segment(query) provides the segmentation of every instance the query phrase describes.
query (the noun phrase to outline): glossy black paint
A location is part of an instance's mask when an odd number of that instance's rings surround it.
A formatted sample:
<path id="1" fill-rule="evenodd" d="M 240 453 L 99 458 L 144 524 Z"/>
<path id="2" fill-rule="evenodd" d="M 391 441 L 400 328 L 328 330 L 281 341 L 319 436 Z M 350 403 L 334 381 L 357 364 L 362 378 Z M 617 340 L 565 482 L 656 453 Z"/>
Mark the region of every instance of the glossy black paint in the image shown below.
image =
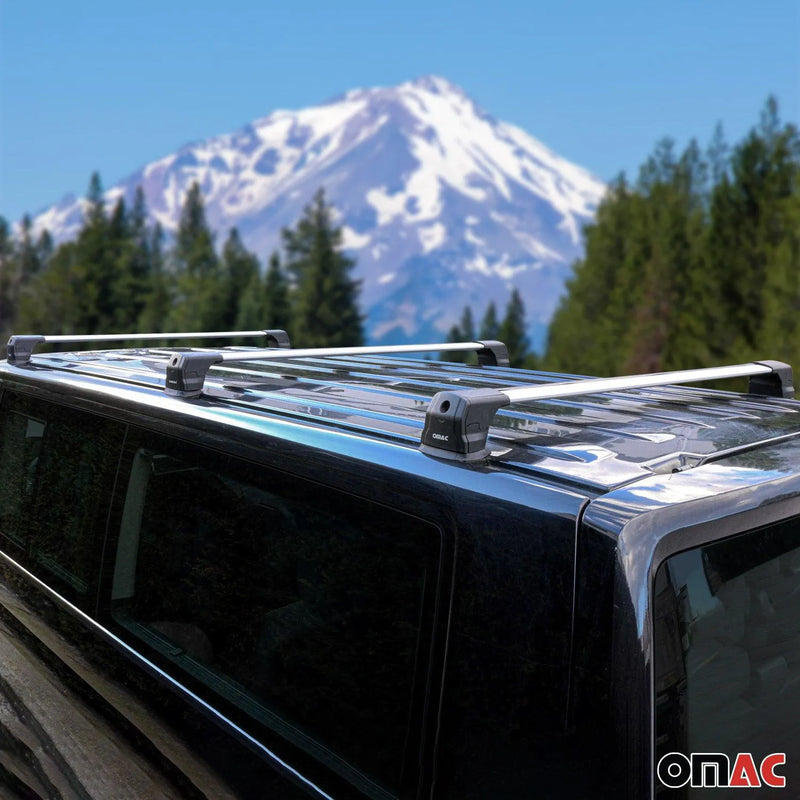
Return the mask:
<path id="1" fill-rule="evenodd" d="M 794 401 L 685 387 L 665 387 L 518 404 L 502 409 L 493 417 L 488 444 L 495 462 L 560 485 L 569 484 L 586 493 L 600 493 L 649 476 L 687 469 L 738 449 L 761 445 L 768 440 L 800 434 L 800 404 Z M 189 402 L 232 412 L 229 418 L 247 416 L 255 425 L 279 416 L 327 432 L 355 433 L 376 440 L 418 446 L 431 400 L 438 391 L 544 386 L 578 377 L 491 366 L 475 367 L 398 358 L 340 357 L 306 358 L 215 367 L 208 373 L 202 398 Z M 133 405 L 145 404 L 149 413 L 171 416 L 182 413 L 164 394 L 168 354 L 141 350 L 38 355 L 28 368 L 0 367 L 14 379 L 57 385 L 56 391 L 72 393 L 72 387 L 107 394 L 110 378 Z"/>
<path id="2" fill-rule="evenodd" d="M 512 408 L 496 417 L 489 443 L 496 455 L 469 465 L 427 456 L 416 449 L 428 400 L 437 391 L 460 386 L 499 387 L 524 379 L 517 370 L 447 366 L 386 359 L 321 359 L 281 364 L 279 375 L 228 371 L 197 400 L 179 400 L 162 395 L 163 374 L 140 355 L 37 357 L 29 368 L 0 365 L 0 409 L 7 407 L 9 393 L 93 415 L 121 431 L 115 479 L 98 500 L 105 515 L 96 553 L 98 572 L 88 599 L 31 573 L 23 555 L 4 545 L 0 601 L 0 644 L 20 642 L 51 675 L 150 764 L 169 797 L 392 797 L 362 789 L 276 736 L 262 735 L 242 717 L 141 647 L 113 622 L 109 596 L 124 496 L 138 442 L 156 434 L 186 447 L 278 471 L 287 481 L 304 481 L 422 519 L 442 534 L 425 671 L 416 685 L 400 798 L 526 798 L 531 796 L 652 798 L 653 794 L 652 585 L 658 566 L 674 552 L 800 512 L 799 404 L 679 388 Z"/>
<path id="3" fill-rule="evenodd" d="M 568 492 L 511 476 L 489 465 L 470 471 L 429 459 L 413 451 L 401 451 L 412 466 L 406 471 L 385 468 L 371 455 L 359 462 L 342 454 L 244 432 L 232 447 L 229 429 L 224 424 L 183 425 L 143 416 L 136 406 L 102 407 L 85 396 L 36 391 L 37 400 L 53 401 L 114 419 L 136 422 L 125 437 L 132 440 L 134 428 L 147 429 L 219 452 L 235 450 L 237 456 L 264 464 L 279 463 L 282 473 L 318 480 L 324 474 L 327 485 L 414 513 L 436 523 L 446 535 L 440 574 L 440 610 L 425 706 L 425 725 L 417 735 L 421 758 L 413 784 L 407 784 L 401 796 L 465 796 L 466 782 L 478 796 L 492 789 L 469 779 L 480 758 L 505 750 L 503 776 L 524 793 L 525 774 L 544 770 L 545 766 L 510 757 L 523 746 L 520 738 L 509 739 L 508 716 L 520 719 L 530 728 L 524 741 L 532 747 L 551 745 L 553 730 L 564 726 L 570 633 L 574 515 L 582 500 Z M 151 712 L 178 714 L 188 696 L 152 664 L 137 659 L 104 621 L 103 600 L 95 610 L 90 604 L 82 610 L 100 622 L 92 625 L 61 593 L 47 592 L 62 610 L 57 616 L 82 652 L 97 654 L 92 666 L 119 681 L 132 655 L 139 665 L 126 679 Z M 214 762 L 221 771 L 225 763 L 236 763 L 234 790 L 240 797 L 257 797 L 252 787 L 265 785 L 264 765 L 256 758 L 250 771 L 242 768 L 242 758 L 228 755 Z M 352 795 L 352 788 L 323 773 L 299 753 L 293 753 L 290 765 L 331 796 L 344 797 Z M 210 713 L 188 698 L 197 710 L 177 724 L 182 740 L 199 746 L 218 739 L 199 723 Z M 202 759 L 249 744 L 231 725 L 225 740 L 228 746 L 202 750 Z M 109 521 L 110 532 L 119 526 L 121 494 L 118 488 Z M 529 664 L 524 682 L 508 661 L 513 651 L 520 664 Z M 116 484 L 125 486 L 127 467 L 123 458 Z M 449 672 L 444 669 L 444 639 L 449 634 Z M 42 589 L 34 580 L 37 588 L 26 596 L 31 603 Z M 501 628 L 492 623 L 500 616 L 509 622 Z M 464 698 L 481 698 L 474 704 L 464 705 Z M 514 778 L 513 763 L 524 770 Z M 69 618 L 80 621 L 76 634 Z M 18 393 L 6 393 L 5 404 Z M 487 681 L 486 669 L 496 671 Z M 104 566 L 107 585 L 110 567 Z M 490 503 L 484 491 L 492 491 Z"/>
<path id="4" fill-rule="evenodd" d="M 616 752 L 616 772 L 620 777 L 619 796 L 634 798 L 654 797 L 653 618 L 654 579 L 661 564 L 674 554 L 799 515 L 800 511 L 800 443 L 794 440 L 774 446 L 749 452 L 684 473 L 656 477 L 606 495 L 590 505 L 583 521 L 588 536 L 606 540 L 606 570 L 613 553 L 613 613 L 605 616 L 611 631 L 608 690 L 611 710 L 610 729 Z M 577 607 L 576 614 L 588 616 L 589 598 Z"/>

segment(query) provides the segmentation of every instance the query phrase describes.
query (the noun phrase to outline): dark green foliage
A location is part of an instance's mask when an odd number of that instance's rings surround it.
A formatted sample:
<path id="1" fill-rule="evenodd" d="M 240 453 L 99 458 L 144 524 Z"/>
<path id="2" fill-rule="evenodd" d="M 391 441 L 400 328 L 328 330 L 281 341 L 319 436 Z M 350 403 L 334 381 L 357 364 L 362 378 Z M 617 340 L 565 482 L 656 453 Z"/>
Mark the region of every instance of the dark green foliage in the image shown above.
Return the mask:
<path id="1" fill-rule="evenodd" d="M 565 294 L 551 324 L 545 366 L 554 370 L 603 375 L 695 367 L 767 357 L 800 364 L 800 138 L 794 126 L 780 123 L 775 100 L 769 100 L 760 123 L 739 145 L 728 147 L 718 126 L 705 153 L 693 142 L 680 154 L 668 139 L 660 142 L 633 184 L 621 176 L 611 184 L 593 223 L 585 230 L 586 256 L 576 263 Z M 13 235 L 0 217 L 0 332 L 89 332 L 284 328 L 290 331 L 294 346 L 353 345 L 364 341 L 358 302 L 359 283 L 351 278 L 354 262 L 341 253 L 341 235 L 321 189 L 294 228 L 282 231 L 284 255 L 273 254 L 263 277 L 256 256 L 246 250 L 236 230 L 231 231 L 218 257 L 197 183 L 187 192 L 174 245 L 164 252 L 162 231 L 149 228 L 142 190 L 128 207 L 122 197 L 107 211 L 98 174 L 90 180 L 83 226 L 76 240 L 55 248 L 47 231 L 35 232 L 28 216 Z M 514 290 L 501 323 L 493 303 L 482 315 L 476 338 L 505 340 L 514 366 L 534 365 L 525 337 L 523 298 Z M 476 339 L 474 312 L 468 306 L 448 336 L 453 341 Z"/>
<path id="2" fill-rule="evenodd" d="M 241 306 L 247 295 L 248 287 L 259 278 L 259 262 L 255 255 L 246 250 L 239 235 L 238 231 L 234 226 L 231 230 L 223 248 L 222 259 L 223 278 L 226 285 L 224 317 L 222 323 L 223 329 L 232 330 L 236 328 Z M 258 329 L 264 326 L 259 324 Z"/>
<path id="3" fill-rule="evenodd" d="M 175 276 L 176 300 L 168 319 L 167 329 L 175 331 L 214 331 L 223 329 L 227 314 L 227 286 L 222 266 L 214 248 L 214 237 L 206 222 L 203 199 L 199 185 L 196 181 L 191 186 L 183 206 L 174 249 L 171 254 L 171 267 Z"/>
<path id="4" fill-rule="evenodd" d="M 470 360 L 469 353 L 456 351 L 452 352 L 444 352 L 440 355 L 442 360 L 457 363 L 466 363 Z M 459 325 L 453 325 L 450 329 L 446 341 L 449 343 L 454 343 L 464 341 Z"/>
<path id="5" fill-rule="evenodd" d="M 15 240 L 6 222 L 0 217 L 0 332 L 84 333 L 186 331 L 278 328 L 297 331 L 300 343 L 320 345 L 361 344 L 363 336 L 357 302 L 359 284 L 348 276 L 355 263 L 340 253 L 341 231 L 332 224 L 331 211 L 320 189 L 295 229 L 282 231 L 288 254 L 288 275 L 277 252 L 273 254 L 263 277 L 257 257 L 246 249 L 236 229 L 231 230 L 219 257 L 214 249 L 214 236 L 206 221 L 203 199 L 198 183 L 193 184 L 186 196 L 173 246 L 164 252 L 164 236 L 160 226 L 148 227 L 145 197 L 138 187 L 130 209 L 121 196 L 107 214 L 100 177 L 94 173 L 90 181 L 82 227 L 76 240 L 55 248 L 46 229 L 35 239 L 30 217 L 24 217 Z"/>
<path id="6" fill-rule="evenodd" d="M 153 288 L 153 258 L 143 192 L 137 189 L 132 210 L 128 211 L 123 197 L 117 200 L 108 218 L 105 211 L 100 178 L 95 173 L 90 180 L 84 224 L 76 240 L 54 250 L 51 237 L 45 229 L 35 243 L 31 244 L 30 224 L 23 220 L 17 258 L 17 320 L 14 328 L 51 333 L 98 333 L 136 331 Z"/>
<path id="7" fill-rule="evenodd" d="M 678 158 L 666 139 L 642 168 L 635 188 L 628 185 L 623 176 L 611 185 L 593 224 L 586 228 L 586 258 L 576 263 L 564 297 L 551 323 L 546 360 L 548 368 L 600 375 L 680 369 L 767 358 L 795 360 L 800 351 L 794 331 L 800 300 L 800 224 L 798 174 L 800 170 L 800 141 L 793 125 L 780 125 L 774 100 L 768 100 L 760 126 L 729 152 L 719 126 L 704 157 L 694 140 Z"/>
<path id="8" fill-rule="evenodd" d="M 475 340 L 475 334 L 472 310 L 469 306 L 465 306 L 459 324 L 452 326 L 450 330 L 446 341 L 454 343 L 459 342 L 466 342 Z M 453 362 L 467 363 L 471 363 L 475 361 L 474 355 L 469 351 L 463 352 L 442 353 L 442 359 Z"/>
<path id="9" fill-rule="evenodd" d="M 16 264 L 14 242 L 7 221 L 0 216 L 0 335 L 4 338 L 12 331 L 17 299 L 16 295 L 18 284 L 16 272 Z"/>
<path id="10" fill-rule="evenodd" d="M 517 289 L 513 289 L 499 333 L 499 339 L 507 346 L 511 367 L 524 367 L 529 354 L 529 346 L 525 331 L 525 313 L 524 304 Z"/>
<path id="11" fill-rule="evenodd" d="M 265 279 L 265 295 L 264 318 L 266 327 L 287 330 L 291 329 L 291 314 L 289 290 L 289 284 L 281 264 L 278 253 L 274 252 L 270 257 L 269 264 Z"/>
<path id="12" fill-rule="evenodd" d="M 286 258 L 285 267 L 293 281 L 292 302 L 292 324 L 293 344 L 304 347 L 337 346 L 356 346 L 363 343 L 362 319 L 357 304 L 359 283 L 349 276 L 356 262 L 341 253 L 341 229 L 333 226 L 331 207 L 325 201 L 324 191 L 320 189 L 294 229 L 283 229 L 282 235 Z"/>
<path id="13" fill-rule="evenodd" d="M 45 270 L 48 266 L 55 249 L 52 238 L 48 230 L 44 229 L 36 240 L 35 251 L 39 271 Z"/>
<path id="14" fill-rule="evenodd" d="M 146 207 L 143 193 L 141 187 L 137 187 L 133 207 L 129 216 L 124 215 L 125 208 L 122 200 L 118 201 L 110 225 L 110 243 L 115 263 L 115 272 L 112 290 L 114 301 L 114 330 L 119 331 L 136 330 L 145 307 L 150 286 L 152 265 Z"/>
<path id="15" fill-rule="evenodd" d="M 86 316 L 73 320 L 78 329 L 90 333 L 104 333 L 113 331 L 116 312 L 116 297 L 114 289 L 116 275 L 113 251 L 121 245 L 126 221 L 123 201 L 118 202 L 113 211 L 113 232 L 106 215 L 100 178 L 96 172 L 91 177 L 87 198 L 88 206 L 84 216 L 84 224 L 76 242 L 73 255 L 75 260 L 74 271 L 83 275 L 86 283 L 86 293 L 94 301 L 84 305 Z"/>
<path id="16" fill-rule="evenodd" d="M 34 235 L 30 217 L 25 215 L 21 223 L 21 231 L 16 256 L 18 278 L 20 287 L 24 286 L 36 277 L 42 269 L 41 254 L 33 239 Z"/>
<path id="17" fill-rule="evenodd" d="M 642 237 L 632 235 L 633 203 L 636 198 L 622 175 L 609 187 L 607 197 L 598 210 L 595 224 L 586 228 L 586 256 L 573 267 L 573 276 L 567 283 L 567 290 L 550 325 L 547 358 L 549 365 L 580 373 L 596 371 L 605 375 L 621 358 L 623 323 L 631 315 L 633 297 L 638 277 L 631 252 Z"/>
<path id="18" fill-rule="evenodd" d="M 162 332 L 166 330 L 165 324 L 172 305 L 172 280 L 165 270 L 165 261 L 163 251 L 163 230 L 157 222 L 152 231 L 146 239 L 149 258 L 149 276 L 143 298 L 143 306 L 135 328 L 141 332 Z"/>
<path id="19" fill-rule="evenodd" d="M 767 284 L 777 289 L 786 279 L 775 274 L 777 249 L 797 238 L 798 230 L 792 219 L 792 207 L 797 205 L 797 177 L 800 166 L 800 145 L 796 129 L 790 126 L 780 129 L 775 103 L 772 99 L 767 105 L 759 129 L 752 131 L 741 145 L 735 149 L 731 159 L 731 178 L 720 182 L 713 192 L 709 236 L 709 269 L 718 278 L 714 288 L 721 315 L 728 318 L 721 334 L 733 343 L 732 351 L 747 359 L 760 351 L 762 330 L 765 322 L 764 303 Z"/>
<path id="20" fill-rule="evenodd" d="M 535 355 L 529 351 L 529 344 L 525 331 L 525 312 L 523 300 L 517 289 L 513 289 L 502 324 L 498 322 L 495 304 L 491 302 L 487 308 L 483 318 L 479 335 L 475 334 L 473 313 L 470 307 L 465 307 L 459 324 L 452 326 L 448 336 L 447 342 L 469 342 L 478 339 L 499 340 L 506 344 L 509 352 L 510 366 L 529 368 L 535 367 L 537 361 Z M 452 362 L 477 363 L 477 357 L 473 351 L 444 353 L 441 358 Z"/>
<path id="21" fill-rule="evenodd" d="M 280 329 L 289 331 L 291 327 L 291 315 L 288 280 L 281 266 L 279 254 L 273 251 L 266 274 L 263 278 L 257 273 L 253 275 L 241 301 L 236 326 L 238 330 Z"/>
<path id="22" fill-rule="evenodd" d="M 235 327 L 236 330 L 260 330 L 269 327 L 265 322 L 265 302 L 263 281 L 260 275 L 255 275 L 246 289 L 244 294 L 240 299 Z"/>
<path id="23" fill-rule="evenodd" d="M 48 269 L 29 285 L 21 289 L 18 311 L 18 319 L 14 330 L 31 333 L 63 334 L 85 332 L 88 319 L 93 319 L 97 301 L 96 286 L 92 280 L 85 263 L 81 260 L 77 243 L 71 242 L 60 246 L 51 259 Z"/>
<path id="24" fill-rule="evenodd" d="M 729 164 L 729 155 L 730 149 L 725 140 L 722 126 L 719 122 L 715 128 L 711 141 L 706 152 L 706 157 L 709 167 L 710 175 L 713 185 L 719 184 L 723 177 L 727 172 Z"/>
<path id="25" fill-rule="evenodd" d="M 475 332 L 472 312 L 470 307 L 466 306 L 463 311 L 460 323 L 460 332 L 463 337 L 462 341 L 471 341 L 475 339 Z"/>
<path id="26" fill-rule="evenodd" d="M 497 311 L 494 302 L 490 302 L 482 320 L 479 332 L 479 338 L 483 340 L 497 340 L 499 336 L 499 324 L 497 316 Z"/>

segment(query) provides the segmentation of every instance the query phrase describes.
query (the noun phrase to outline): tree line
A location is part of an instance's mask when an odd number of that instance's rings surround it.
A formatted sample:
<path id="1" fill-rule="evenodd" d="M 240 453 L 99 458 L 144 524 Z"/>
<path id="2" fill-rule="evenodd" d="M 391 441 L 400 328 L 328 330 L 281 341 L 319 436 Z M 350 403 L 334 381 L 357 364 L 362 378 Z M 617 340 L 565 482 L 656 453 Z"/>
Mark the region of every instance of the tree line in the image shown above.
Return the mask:
<path id="1" fill-rule="evenodd" d="M 501 320 L 494 302 L 486 307 L 478 324 L 470 306 L 449 332 L 449 340 L 499 339 L 507 344 L 512 365 L 598 375 L 662 371 L 770 358 L 800 365 L 800 139 L 796 126 L 780 122 L 776 100 L 768 99 L 758 124 L 735 147 L 728 147 L 719 126 L 704 152 L 694 139 L 679 155 L 670 139 L 661 141 L 631 184 L 622 173 L 609 187 L 593 222 L 585 227 L 585 256 L 577 261 L 549 329 L 545 354 L 532 354 L 527 337 L 523 297 L 514 289 Z M 82 226 L 75 240 L 56 246 L 47 230 L 35 235 L 30 218 L 25 216 L 15 237 L 0 216 L 0 332 L 86 333 L 286 329 L 297 346 L 344 346 L 364 343 L 363 319 L 357 302 L 361 284 L 350 276 L 356 263 L 341 252 L 342 234 L 320 189 L 295 226 L 281 231 L 281 249 L 270 254 L 266 270 L 232 227 L 219 253 L 205 215 L 201 190 L 195 182 L 185 197 L 176 234 L 168 248 L 160 225 L 149 225 L 143 192 L 138 188 L 129 209 L 122 197 L 107 210 L 98 174 L 91 177 Z"/>
<path id="2" fill-rule="evenodd" d="M 282 252 L 273 252 L 264 271 L 257 257 L 246 249 L 236 228 L 231 228 L 219 254 L 207 221 L 200 186 L 195 182 L 186 195 L 173 245 L 165 249 L 165 236 L 159 224 L 150 226 L 143 191 L 137 187 L 130 209 L 122 197 L 107 211 L 100 179 L 96 173 L 90 179 L 82 226 L 76 238 L 55 248 L 48 230 L 35 237 L 30 217 L 24 217 L 17 236 L 13 236 L 6 221 L 0 217 L 0 333 L 93 334 L 139 332 L 286 329 L 295 345 L 308 347 L 358 345 L 363 343 L 363 320 L 358 307 L 359 282 L 350 277 L 355 262 L 340 251 L 342 231 L 333 224 L 332 209 L 319 189 L 295 227 L 281 230 Z"/>
<path id="3" fill-rule="evenodd" d="M 800 139 L 796 126 L 780 122 L 776 100 L 768 99 L 758 124 L 732 149 L 726 143 L 719 126 L 704 153 L 694 140 L 678 155 L 671 140 L 663 140 L 641 168 L 637 181 L 631 185 L 622 174 L 610 187 L 593 222 L 585 228 L 585 256 L 575 264 L 564 296 L 550 325 L 544 365 L 548 369 L 598 375 L 625 374 L 711 366 L 770 358 L 800 365 Z"/>
<path id="4" fill-rule="evenodd" d="M 511 366 L 532 369 L 538 368 L 538 359 L 535 353 L 531 351 L 526 331 L 525 312 L 524 302 L 518 290 L 513 288 L 502 321 L 498 316 L 496 304 L 492 301 L 488 304 L 479 324 L 475 324 L 472 308 L 467 305 L 463 310 L 459 323 L 451 327 L 448 337 L 448 342 L 455 342 L 481 340 L 500 340 L 507 346 Z M 444 355 L 448 360 L 458 362 L 472 362 L 476 360 L 474 354 L 452 353 Z"/>
<path id="5" fill-rule="evenodd" d="M 364 342 L 363 319 L 357 302 L 361 283 L 350 276 L 356 262 L 341 252 L 342 231 L 333 224 L 333 210 L 320 189 L 295 226 L 281 230 L 282 252 L 273 251 L 264 270 L 256 255 L 247 250 L 236 228 L 231 228 L 219 254 L 207 220 L 200 186 L 194 182 L 185 197 L 173 243 L 167 249 L 161 225 L 150 225 L 143 190 L 137 186 L 130 209 L 121 197 L 107 210 L 100 176 L 95 173 L 90 179 L 80 231 L 75 239 L 55 247 L 47 229 L 35 237 L 30 216 L 24 216 L 17 236 L 12 236 L 7 222 L 0 216 L 0 334 L 40 332 L 51 334 L 90 334 L 143 332 L 287 329 L 294 346 L 310 347 L 360 345 Z M 525 307 L 518 291 L 514 290 L 502 321 L 493 302 L 487 308 L 478 331 L 466 307 L 458 325 L 452 326 L 448 340 L 500 339 L 508 344 L 512 365 L 529 367 L 536 364 L 525 333 Z M 453 360 L 466 360 L 470 357 L 453 354 Z"/>

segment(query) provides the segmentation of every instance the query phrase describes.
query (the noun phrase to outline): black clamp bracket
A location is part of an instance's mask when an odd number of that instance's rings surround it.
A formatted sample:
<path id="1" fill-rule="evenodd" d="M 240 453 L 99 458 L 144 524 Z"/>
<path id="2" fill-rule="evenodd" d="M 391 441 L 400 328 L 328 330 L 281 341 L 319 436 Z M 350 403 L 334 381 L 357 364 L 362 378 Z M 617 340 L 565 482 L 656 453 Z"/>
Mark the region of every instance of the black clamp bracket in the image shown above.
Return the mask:
<path id="1" fill-rule="evenodd" d="M 202 392 L 206 376 L 211 367 L 224 361 L 225 357 L 221 351 L 202 351 L 198 352 L 175 352 L 169 359 L 166 370 L 165 393 L 172 396 L 187 398 L 198 397 Z M 283 330 L 263 330 L 271 349 L 291 349 L 289 335 Z M 227 356 L 234 354 L 240 356 L 240 360 L 248 360 L 248 351 L 226 351 Z"/>
<path id="2" fill-rule="evenodd" d="M 187 398 L 199 396 L 202 392 L 206 375 L 211 367 L 223 361 L 223 355 L 219 352 L 182 352 L 173 354 L 170 358 L 166 370 L 165 393 L 172 396 Z"/>
<path id="3" fill-rule="evenodd" d="M 755 375 L 749 378 L 748 394 L 752 394 L 786 398 L 791 399 L 795 397 L 795 389 L 793 383 L 793 372 L 791 366 L 783 362 L 767 360 L 755 362 L 771 369 L 770 373 Z"/>
<path id="4" fill-rule="evenodd" d="M 31 358 L 33 351 L 37 345 L 46 342 L 45 336 L 39 335 L 12 335 L 7 342 L 7 359 L 9 364 L 20 366 L 30 363 Z"/>
<path id="5" fill-rule="evenodd" d="M 481 344 L 485 349 L 476 351 L 479 365 L 484 366 L 495 366 L 506 367 L 510 366 L 510 362 L 507 347 L 503 342 L 495 340 L 478 340 L 478 344 Z"/>
<path id="6" fill-rule="evenodd" d="M 490 424 L 498 409 L 510 403 L 509 397 L 498 389 L 466 389 L 462 390 L 447 390 L 439 392 L 432 398 L 426 416 L 420 447 L 421 451 L 429 455 L 452 460 L 475 461 L 486 458 L 490 453 L 486 445 Z"/>
<path id="7" fill-rule="evenodd" d="M 277 329 L 271 329 L 269 330 L 264 330 L 263 333 L 267 339 L 267 346 L 272 348 L 289 349 L 291 348 L 290 338 L 285 330 Z"/>

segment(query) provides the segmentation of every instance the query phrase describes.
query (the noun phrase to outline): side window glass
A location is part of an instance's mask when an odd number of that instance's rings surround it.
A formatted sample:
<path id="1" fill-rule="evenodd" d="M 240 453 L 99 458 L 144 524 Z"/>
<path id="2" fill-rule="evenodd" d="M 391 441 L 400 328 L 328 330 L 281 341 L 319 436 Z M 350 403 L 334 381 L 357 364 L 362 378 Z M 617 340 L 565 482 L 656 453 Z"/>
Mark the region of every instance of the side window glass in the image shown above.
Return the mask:
<path id="1" fill-rule="evenodd" d="M 27 530 L 37 471 L 46 422 L 16 411 L 4 410 L 0 418 L 0 533 L 4 546 L 11 544 L 14 556 L 18 554 L 17 548 L 26 549 Z"/>
<path id="2" fill-rule="evenodd" d="M 99 570 L 100 554 L 110 497 L 123 438 L 123 426 L 90 414 L 12 394 L 6 394 L 0 416 L 0 532 L 4 543 L 13 544 L 10 554 L 22 559 L 31 570 L 58 591 L 74 599 L 88 594 Z"/>
<path id="3" fill-rule="evenodd" d="M 165 447 L 162 441 L 135 451 L 120 527 L 112 589 L 112 613 L 125 636 L 194 689 L 238 719 L 243 712 L 257 730 L 285 739 L 376 798 L 398 791 L 415 694 L 424 686 L 440 545 L 438 529 L 411 516 L 257 466 L 187 448 Z"/>
<path id="4" fill-rule="evenodd" d="M 740 753 L 752 753 L 757 765 L 770 753 L 788 752 L 789 760 L 778 772 L 793 786 L 800 780 L 800 765 L 790 757 L 800 746 L 800 722 L 797 690 L 800 685 L 800 519 L 794 519 L 671 556 L 658 570 L 655 587 L 655 665 L 657 760 L 670 752 L 726 754 L 732 766 Z M 703 789 L 687 787 L 680 796 L 705 797 Z"/>

